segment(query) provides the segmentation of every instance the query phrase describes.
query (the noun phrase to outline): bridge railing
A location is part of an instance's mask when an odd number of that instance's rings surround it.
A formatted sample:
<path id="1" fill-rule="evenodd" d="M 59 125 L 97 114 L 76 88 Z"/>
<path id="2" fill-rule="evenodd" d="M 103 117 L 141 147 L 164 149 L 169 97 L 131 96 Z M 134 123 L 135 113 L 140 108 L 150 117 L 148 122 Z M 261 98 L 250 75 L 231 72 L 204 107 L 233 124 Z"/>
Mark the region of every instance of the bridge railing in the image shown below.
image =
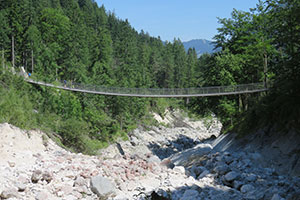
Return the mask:
<path id="1" fill-rule="evenodd" d="M 173 97 L 179 96 L 177 97 L 184 96 L 206 96 L 221 95 L 243 93 L 259 91 L 267 90 L 264 83 L 255 83 L 239 85 L 221 86 L 206 87 L 196 88 L 130 88 L 112 87 L 108 87 L 96 85 L 83 84 L 63 81 L 52 84 L 46 83 L 42 81 L 36 81 L 29 79 L 25 79 L 29 82 L 37 84 L 42 85 L 64 89 L 85 92 L 103 94 L 111 95 L 130 96 L 154 96 L 152 97 L 159 96 Z"/>

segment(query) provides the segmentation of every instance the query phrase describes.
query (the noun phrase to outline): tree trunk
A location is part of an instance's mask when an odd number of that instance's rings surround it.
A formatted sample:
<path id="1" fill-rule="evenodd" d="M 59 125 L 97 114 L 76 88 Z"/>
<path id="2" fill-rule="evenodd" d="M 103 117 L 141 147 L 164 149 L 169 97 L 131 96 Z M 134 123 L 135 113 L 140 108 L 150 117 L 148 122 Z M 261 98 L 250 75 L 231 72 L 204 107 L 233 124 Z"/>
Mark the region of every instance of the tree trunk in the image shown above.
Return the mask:
<path id="1" fill-rule="evenodd" d="M 15 67 L 15 58 L 14 45 L 14 37 L 12 34 L 12 65 L 14 69 Z"/>
<path id="2" fill-rule="evenodd" d="M 242 96 L 243 95 L 239 94 L 239 112 L 242 112 L 243 106 Z"/>
<path id="3" fill-rule="evenodd" d="M 2 46 L 2 64 L 3 70 L 5 70 L 5 66 L 4 57 L 4 50 Z"/>
<path id="4" fill-rule="evenodd" d="M 56 66 L 56 82 L 58 79 L 57 80 L 58 77 L 58 70 Z"/>
<path id="5" fill-rule="evenodd" d="M 123 126 L 123 117 L 121 117 L 120 120 L 120 128 L 122 132 Z"/>
<path id="6" fill-rule="evenodd" d="M 34 53 L 32 49 L 31 52 L 31 74 L 33 74 L 34 70 L 34 61 L 33 56 L 34 58 Z"/>
<path id="7" fill-rule="evenodd" d="M 24 52 L 22 53 L 23 57 L 22 60 L 23 66 L 26 72 L 27 72 L 27 62 L 25 56 L 26 58 L 26 53 Z"/>
<path id="8" fill-rule="evenodd" d="M 248 104 L 249 94 L 243 94 L 245 95 L 244 102 L 244 107 L 245 111 L 247 111 L 249 106 Z"/>
<path id="9" fill-rule="evenodd" d="M 267 88 L 268 87 L 267 82 L 268 81 L 267 78 L 267 72 L 268 58 L 266 52 L 264 55 L 264 80 L 265 88 Z"/>
<path id="10" fill-rule="evenodd" d="M 190 104 L 189 103 L 189 97 L 187 97 L 186 100 L 186 105 Z"/>

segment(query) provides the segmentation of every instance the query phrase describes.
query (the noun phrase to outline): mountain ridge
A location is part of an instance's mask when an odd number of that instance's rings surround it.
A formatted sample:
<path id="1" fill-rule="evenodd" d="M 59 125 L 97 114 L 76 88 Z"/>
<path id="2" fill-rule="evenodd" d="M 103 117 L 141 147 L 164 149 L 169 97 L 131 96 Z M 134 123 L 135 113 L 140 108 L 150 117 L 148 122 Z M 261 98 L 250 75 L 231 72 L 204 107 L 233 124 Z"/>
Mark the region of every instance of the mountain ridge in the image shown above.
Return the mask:
<path id="1" fill-rule="evenodd" d="M 214 48 L 215 48 L 214 44 L 212 44 L 212 41 L 204 39 L 194 39 L 184 42 L 182 42 L 186 50 L 186 51 L 190 48 L 195 48 L 198 57 L 199 56 L 203 54 L 206 53 L 212 54 L 211 53 L 215 52 Z"/>

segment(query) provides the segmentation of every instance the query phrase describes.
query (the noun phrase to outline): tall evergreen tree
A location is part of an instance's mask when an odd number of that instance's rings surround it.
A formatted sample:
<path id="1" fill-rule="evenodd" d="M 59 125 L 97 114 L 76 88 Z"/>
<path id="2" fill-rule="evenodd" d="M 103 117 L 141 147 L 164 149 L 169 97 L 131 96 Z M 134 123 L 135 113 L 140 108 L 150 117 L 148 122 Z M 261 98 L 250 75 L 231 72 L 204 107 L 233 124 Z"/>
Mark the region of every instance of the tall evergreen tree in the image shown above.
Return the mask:
<path id="1" fill-rule="evenodd" d="M 0 40 L 1 58 L 1 62 L 2 68 L 5 68 L 5 48 L 8 46 L 9 42 L 9 28 L 8 21 L 7 19 L 5 10 L 0 10 L 0 28 L 1 26 L 0 33 Z"/>

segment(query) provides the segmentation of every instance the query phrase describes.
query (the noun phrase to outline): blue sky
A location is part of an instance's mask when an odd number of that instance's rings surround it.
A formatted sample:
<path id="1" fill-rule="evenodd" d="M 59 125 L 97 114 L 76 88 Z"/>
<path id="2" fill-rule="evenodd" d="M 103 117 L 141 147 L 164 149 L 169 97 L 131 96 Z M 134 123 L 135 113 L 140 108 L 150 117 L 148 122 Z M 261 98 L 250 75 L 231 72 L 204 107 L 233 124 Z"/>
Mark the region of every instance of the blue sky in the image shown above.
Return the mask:
<path id="1" fill-rule="evenodd" d="M 99 6 L 104 5 L 107 11 L 115 12 L 116 16 L 122 19 L 127 19 L 134 28 L 138 31 L 143 30 L 153 36 L 160 36 L 162 40 L 173 41 L 174 38 L 178 38 L 182 41 L 187 41 L 193 39 L 206 39 L 211 40 L 213 36 L 217 33 L 216 29 L 220 26 L 217 21 L 217 17 L 225 18 L 229 18 L 233 8 L 240 10 L 247 11 L 251 8 L 255 7 L 258 1 L 259 0 L 96 0 Z"/>

